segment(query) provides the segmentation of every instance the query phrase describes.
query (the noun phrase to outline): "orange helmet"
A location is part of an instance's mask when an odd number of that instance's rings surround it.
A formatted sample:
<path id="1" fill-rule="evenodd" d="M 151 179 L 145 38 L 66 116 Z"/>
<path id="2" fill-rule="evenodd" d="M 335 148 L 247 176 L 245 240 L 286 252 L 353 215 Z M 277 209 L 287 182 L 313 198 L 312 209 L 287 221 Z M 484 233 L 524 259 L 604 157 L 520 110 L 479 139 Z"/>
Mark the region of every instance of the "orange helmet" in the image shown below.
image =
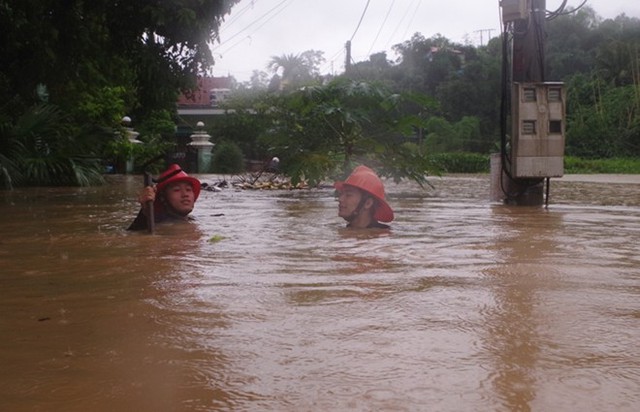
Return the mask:
<path id="1" fill-rule="evenodd" d="M 339 191 L 343 190 L 345 185 L 354 187 L 364 191 L 376 198 L 378 205 L 374 214 L 374 218 L 379 221 L 386 222 L 391 222 L 394 218 L 394 212 L 385 200 L 385 195 L 383 183 L 373 170 L 362 165 L 355 168 L 345 181 L 341 181 L 335 182 L 334 187 Z"/>
<path id="2" fill-rule="evenodd" d="M 166 171 L 165 171 L 155 180 L 157 183 L 157 192 L 159 193 L 169 185 L 178 182 L 186 182 L 191 185 L 194 193 L 194 201 L 197 200 L 201 190 L 201 184 L 199 180 L 190 176 L 180 168 L 179 164 L 171 164 Z"/>

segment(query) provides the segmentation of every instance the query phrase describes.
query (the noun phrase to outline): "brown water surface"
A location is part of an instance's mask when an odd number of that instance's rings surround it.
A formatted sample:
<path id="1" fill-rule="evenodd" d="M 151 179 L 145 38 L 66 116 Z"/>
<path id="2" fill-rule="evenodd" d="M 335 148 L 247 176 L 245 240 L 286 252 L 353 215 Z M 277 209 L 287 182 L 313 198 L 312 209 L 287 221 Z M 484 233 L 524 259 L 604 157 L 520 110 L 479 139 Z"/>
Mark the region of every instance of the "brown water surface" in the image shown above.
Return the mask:
<path id="1" fill-rule="evenodd" d="M 640 180 L 568 177 L 552 181 L 550 207 L 515 207 L 489 203 L 488 176 L 454 176 L 430 180 L 434 187 L 424 191 L 408 183 L 387 186 L 397 218 L 390 232 L 348 231 L 338 216 L 333 190 L 202 192 L 195 211 L 196 223 L 158 226 L 155 236 L 123 230 L 136 212 L 135 195 L 143 180 L 138 176 L 118 176 L 100 188 L 32 188 L 0 193 L 0 285 L 0 411 L 388 411 L 640 411 Z M 218 176 L 200 176 L 204 182 L 214 182 Z"/>

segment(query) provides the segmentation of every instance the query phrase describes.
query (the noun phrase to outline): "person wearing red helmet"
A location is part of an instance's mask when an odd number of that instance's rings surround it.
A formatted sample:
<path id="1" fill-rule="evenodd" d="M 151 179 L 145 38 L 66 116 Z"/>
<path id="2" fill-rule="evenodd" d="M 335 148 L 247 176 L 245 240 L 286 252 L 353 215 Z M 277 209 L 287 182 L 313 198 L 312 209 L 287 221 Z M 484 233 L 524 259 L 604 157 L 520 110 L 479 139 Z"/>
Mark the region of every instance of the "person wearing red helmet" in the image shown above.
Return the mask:
<path id="1" fill-rule="evenodd" d="M 352 172 L 344 181 L 335 182 L 334 186 L 338 192 L 338 215 L 348 222 L 347 227 L 352 228 L 372 228 L 389 229 L 389 225 L 379 222 L 391 222 L 394 218 L 394 212 L 386 201 L 383 183 L 373 170 L 365 166 L 358 166 Z"/>
<path id="2" fill-rule="evenodd" d="M 148 186 L 143 189 L 139 195 L 138 200 L 141 205 L 141 209 L 135 219 L 128 228 L 128 230 L 143 230 L 148 229 L 147 216 L 147 208 L 143 207 L 149 202 L 153 202 L 153 208 L 154 222 L 159 222 L 173 220 L 188 220 L 190 214 L 201 191 L 201 184 L 199 180 L 190 176 L 185 172 L 176 164 L 171 164 L 168 169 L 161 174 L 155 181 L 156 186 Z"/>

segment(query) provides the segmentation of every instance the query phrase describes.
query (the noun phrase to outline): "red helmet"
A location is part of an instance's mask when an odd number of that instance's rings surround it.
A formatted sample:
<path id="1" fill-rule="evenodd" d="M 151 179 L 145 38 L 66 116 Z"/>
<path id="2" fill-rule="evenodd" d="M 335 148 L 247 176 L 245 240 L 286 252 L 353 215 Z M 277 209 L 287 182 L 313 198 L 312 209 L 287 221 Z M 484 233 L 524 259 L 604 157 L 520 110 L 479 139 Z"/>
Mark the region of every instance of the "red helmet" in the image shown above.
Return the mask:
<path id="1" fill-rule="evenodd" d="M 171 164 L 166 171 L 165 171 L 156 179 L 157 185 L 156 189 L 158 194 L 169 185 L 178 182 L 186 182 L 191 185 L 194 193 L 194 201 L 197 200 L 201 190 L 201 184 L 199 180 L 190 176 L 180 168 L 179 164 Z"/>
<path id="2" fill-rule="evenodd" d="M 385 200 L 385 195 L 383 183 L 373 170 L 365 166 L 357 166 L 345 181 L 341 181 L 335 182 L 334 187 L 339 191 L 343 190 L 344 185 L 355 187 L 368 193 L 378 200 L 378 206 L 375 211 L 374 218 L 379 221 L 386 222 L 391 222 L 394 218 L 394 212 Z"/>

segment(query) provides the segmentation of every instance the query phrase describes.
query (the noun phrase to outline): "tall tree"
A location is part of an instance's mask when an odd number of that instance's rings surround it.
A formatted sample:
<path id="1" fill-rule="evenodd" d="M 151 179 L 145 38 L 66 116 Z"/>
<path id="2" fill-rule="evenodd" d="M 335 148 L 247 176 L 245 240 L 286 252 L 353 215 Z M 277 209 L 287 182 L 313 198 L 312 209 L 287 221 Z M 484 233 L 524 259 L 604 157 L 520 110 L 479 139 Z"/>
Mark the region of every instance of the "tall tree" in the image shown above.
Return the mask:
<path id="1" fill-rule="evenodd" d="M 309 50 L 299 54 L 287 54 L 279 56 L 274 56 L 273 55 L 267 67 L 276 75 L 280 73 L 281 89 L 300 87 L 302 85 L 308 84 L 316 80 L 319 74 L 319 66 L 324 60 L 322 51 Z"/>
<path id="2" fill-rule="evenodd" d="M 438 85 L 447 79 L 449 75 L 460 69 L 463 55 L 457 46 L 441 35 L 437 35 L 427 39 L 419 33 L 415 33 L 410 40 L 393 46 L 394 51 L 400 56 L 397 68 L 396 84 L 404 91 L 413 90 L 433 95 Z"/>
<path id="3" fill-rule="evenodd" d="M 223 17 L 238 0 L 174 0 L 170 1 L 140 0 L 133 2 L 110 0 L 1 0 L 0 5 L 0 48 L 4 51 L 0 56 L 1 97 L 14 98 L 27 105 L 34 101 L 34 91 L 39 83 L 48 87 L 50 101 L 74 107 L 78 97 L 75 92 L 86 91 L 99 95 L 104 88 L 123 86 L 128 92 L 120 96 L 130 109 L 140 105 L 164 108 L 175 101 L 175 89 L 193 84 L 197 73 L 214 62 L 209 46 L 216 38 Z"/>
<path id="4" fill-rule="evenodd" d="M 586 6 L 573 13 L 564 14 L 546 23 L 546 55 L 547 78 L 556 81 L 566 81 L 568 77 L 577 72 L 588 72 L 594 66 L 595 50 L 601 40 L 596 30 L 602 20 L 591 7 Z"/>
<path id="5" fill-rule="evenodd" d="M 4 131 L 21 129 L 17 122 L 29 113 L 44 117 L 48 111 L 29 109 L 43 100 L 59 107 L 66 123 L 64 132 L 76 139 L 91 139 L 96 133 L 85 133 L 91 127 L 114 128 L 125 113 L 131 115 L 139 123 L 146 118 L 164 117 L 157 112 L 174 112 L 178 91 L 195 85 L 197 74 L 214 62 L 209 46 L 216 38 L 223 18 L 238 0 L 144 0 L 130 1 L 108 0 L 0 0 L 0 105 L 1 139 L 15 139 L 17 134 Z M 28 150 L 21 152 L 53 157 L 49 151 L 61 146 L 47 141 L 48 136 L 44 134 L 36 141 L 26 141 L 26 144 L 44 144 L 48 151 Z M 68 145 L 67 149 L 82 147 L 94 148 L 86 156 L 96 155 L 102 141 L 98 138 L 95 145 Z M 0 151 L 0 160 L 8 158 L 6 153 Z M 12 145 L 1 145 L 1 150 Z"/>
<path id="6" fill-rule="evenodd" d="M 407 147 L 404 132 L 415 127 L 417 120 L 413 117 L 404 119 L 398 109 L 405 97 L 392 93 L 382 85 L 342 78 L 323 85 L 307 87 L 282 96 L 271 107 L 272 123 L 263 136 L 264 145 L 272 148 L 273 154 L 280 158 L 282 167 L 295 181 L 304 177 L 314 183 L 333 173 L 350 170 L 354 163 L 367 161 L 382 167 L 383 174 L 397 178 L 408 177 L 424 183 L 424 176 L 429 166 L 424 158 L 418 152 Z M 433 104 L 425 99 L 421 104 Z"/>

